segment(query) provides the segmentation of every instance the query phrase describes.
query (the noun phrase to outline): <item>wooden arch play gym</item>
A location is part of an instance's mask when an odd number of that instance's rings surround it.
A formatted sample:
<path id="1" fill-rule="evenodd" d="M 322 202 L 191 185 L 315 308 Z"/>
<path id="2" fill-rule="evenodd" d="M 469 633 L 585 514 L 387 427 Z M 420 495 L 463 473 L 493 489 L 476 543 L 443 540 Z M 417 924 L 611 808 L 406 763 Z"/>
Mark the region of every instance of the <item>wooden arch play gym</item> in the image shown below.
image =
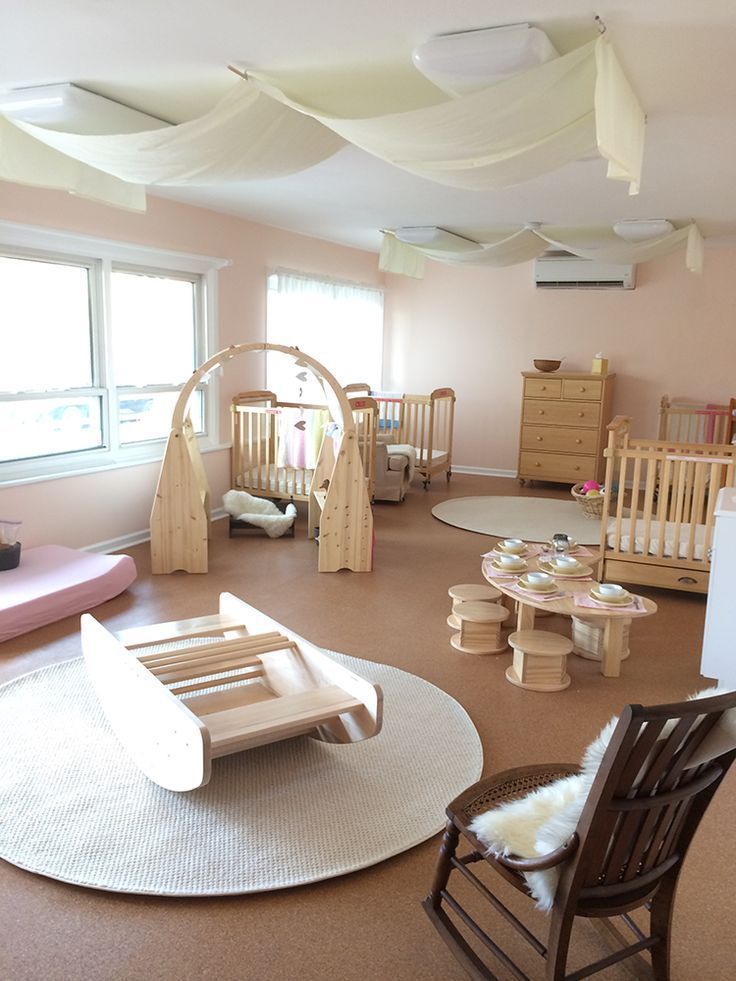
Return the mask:
<path id="1" fill-rule="evenodd" d="M 153 574 L 167 574 L 178 570 L 205 574 L 208 570 L 208 542 L 210 527 L 210 492 L 202 459 L 187 407 L 195 388 L 212 370 L 243 353 L 276 351 L 292 357 L 298 366 L 310 370 L 323 387 L 328 407 L 337 428 L 336 433 L 323 439 L 312 481 L 308 506 L 310 535 L 315 534 L 319 545 L 318 568 L 322 573 L 346 568 L 356 572 L 370 571 L 372 566 L 373 518 L 350 403 L 334 376 L 319 362 L 295 348 L 266 343 L 235 344 L 214 355 L 197 368 L 183 387 L 175 406 L 151 515 L 151 565 Z"/>

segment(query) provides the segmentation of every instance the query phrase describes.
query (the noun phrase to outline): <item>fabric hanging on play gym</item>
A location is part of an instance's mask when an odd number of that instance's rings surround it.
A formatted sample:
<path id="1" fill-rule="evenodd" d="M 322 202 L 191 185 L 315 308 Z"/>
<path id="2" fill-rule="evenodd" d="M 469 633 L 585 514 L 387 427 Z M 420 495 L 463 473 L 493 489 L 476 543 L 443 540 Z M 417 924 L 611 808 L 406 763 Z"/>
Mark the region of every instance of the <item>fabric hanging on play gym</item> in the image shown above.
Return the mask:
<path id="1" fill-rule="evenodd" d="M 630 193 L 638 193 L 644 145 L 645 116 L 619 65 L 610 42 L 605 34 L 580 48 L 476 92 L 451 98 L 431 85 L 432 98 L 418 106 L 398 89 L 394 110 L 376 112 L 351 89 L 352 71 L 332 76 L 320 103 L 352 104 L 350 112 L 334 113 L 287 95 L 290 79 L 261 75 L 242 80 L 212 110 L 197 119 L 162 129 L 133 134 L 89 135 L 58 131 L 0 116 L 0 179 L 58 188 L 120 206 L 144 210 L 144 186 L 201 184 L 261 179 L 299 172 L 324 160 L 349 143 L 409 172 L 451 186 L 479 190 L 505 187 L 538 177 L 586 154 L 595 147 L 608 162 L 608 177 L 629 182 Z M 391 78 L 380 78 L 384 91 Z"/>

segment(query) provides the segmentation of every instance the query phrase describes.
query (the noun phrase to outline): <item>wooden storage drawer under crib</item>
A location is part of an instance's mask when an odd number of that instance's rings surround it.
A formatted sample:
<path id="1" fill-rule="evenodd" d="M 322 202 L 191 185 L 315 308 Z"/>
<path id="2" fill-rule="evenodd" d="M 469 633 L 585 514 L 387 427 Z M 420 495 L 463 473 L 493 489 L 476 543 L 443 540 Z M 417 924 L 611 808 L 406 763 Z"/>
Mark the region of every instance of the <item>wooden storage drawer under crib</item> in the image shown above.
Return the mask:
<path id="1" fill-rule="evenodd" d="M 704 569 L 694 570 L 674 567 L 670 565 L 660 565 L 653 562 L 620 560 L 610 559 L 605 562 L 605 579 L 615 582 L 621 582 L 704 594 L 708 592 L 709 571 Z"/>

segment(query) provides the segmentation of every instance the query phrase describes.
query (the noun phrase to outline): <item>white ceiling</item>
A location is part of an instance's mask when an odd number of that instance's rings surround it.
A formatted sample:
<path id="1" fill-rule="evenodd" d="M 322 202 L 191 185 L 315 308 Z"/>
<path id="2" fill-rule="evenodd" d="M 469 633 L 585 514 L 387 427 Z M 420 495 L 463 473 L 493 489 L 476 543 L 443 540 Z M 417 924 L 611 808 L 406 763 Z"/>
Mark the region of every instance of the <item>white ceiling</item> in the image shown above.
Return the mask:
<path id="1" fill-rule="evenodd" d="M 410 62 L 412 47 L 434 35 L 528 21 L 546 31 L 561 54 L 595 37 L 594 14 L 600 15 L 648 118 L 642 190 L 638 197 L 628 197 L 627 184 L 606 179 L 603 160 L 579 161 L 539 179 L 499 191 L 481 192 L 452 189 L 411 175 L 350 146 L 307 172 L 270 181 L 154 191 L 165 196 L 341 243 L 378 251 L 381 229 L 409 225 L 440 225 L 481 240 L 483 230 L 514 227 L 529 221 L 571 226 L 611 225 L 617 219 L 663 217 L 680 223 L 694 217 L 709 240 L 736 241 L 736 3 L 732 0 L 618 0 L 594 5 L 580 0 L 468 0 L 456 4 L 443 0 L 273 0 L 256 4 L 237 0 L 64 0 L 22 0 L 4 20 L 0 46 L 0 90 L 68 81 L 176 123 L 208 110 L 234 82 L 226 66 L 232 62 L 265 72 L 322 72 L 346 67 L 381 84 L 382 66 Z"/>

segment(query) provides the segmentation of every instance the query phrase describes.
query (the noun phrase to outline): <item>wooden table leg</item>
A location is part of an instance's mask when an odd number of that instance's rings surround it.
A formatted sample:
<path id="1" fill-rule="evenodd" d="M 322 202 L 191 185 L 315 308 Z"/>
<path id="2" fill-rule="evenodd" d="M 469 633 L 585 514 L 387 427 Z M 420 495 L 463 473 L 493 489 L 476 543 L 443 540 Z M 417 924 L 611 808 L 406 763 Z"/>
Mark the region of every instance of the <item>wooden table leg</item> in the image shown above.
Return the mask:
<path id="1" fill-rule="evenodd" d="M 608 617 L 606 621 L 603 636 L 601 664 L 601 673 L 606 677 L 618 677 L 620 673 L 620 667 L 623 651 L 623 634 L 625 619 L 620 617 Z"/>
<path id="2" fill-rule="evenodd" d="M 530 630 L 534 630 L 535 614 L 535 608 L 527 604 L 520 600 L 518 604 L 517 621 L 517 631 Z"/>

